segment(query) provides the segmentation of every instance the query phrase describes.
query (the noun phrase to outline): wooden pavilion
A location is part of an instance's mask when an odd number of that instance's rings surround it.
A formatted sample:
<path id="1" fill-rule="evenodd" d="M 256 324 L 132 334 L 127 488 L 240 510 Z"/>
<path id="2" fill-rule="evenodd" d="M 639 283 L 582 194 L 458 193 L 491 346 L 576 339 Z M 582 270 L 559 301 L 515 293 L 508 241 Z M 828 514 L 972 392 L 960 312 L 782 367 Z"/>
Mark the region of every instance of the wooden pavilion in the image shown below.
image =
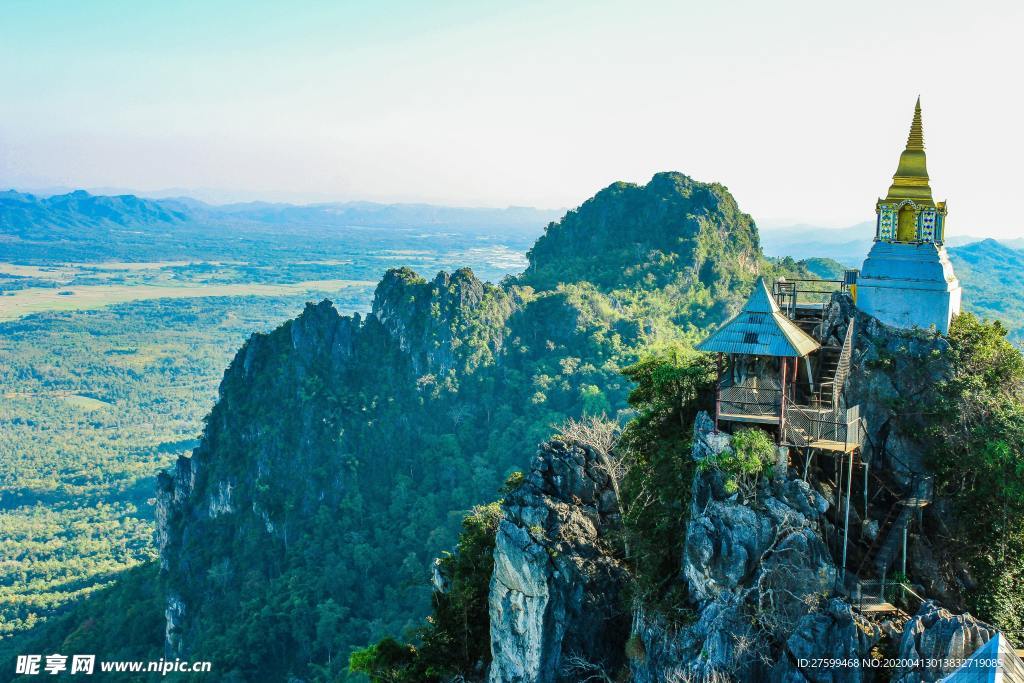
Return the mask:
<path id="1" fill-rule="evenodd" d="M 701 351 L 717 353 L 719 358 L 719 378 L 716 395 L 716 429 L 720 423 L 752 423 L 776 426 L 778 444 L 850 453 L 860 446 L 860 419 L 858 406 L 847 408 L 842 398 L 842 388 L 849 371 L 849 360 L 852 349 L 853 324 L 851 320 L 843 347 L 826 347 L 795 320 L 784 314 L 763 279 L 759 278 L 753 292 L 740 313 L 697 347 Z M 820 327 L 811 330 L 820 333 Z"/>

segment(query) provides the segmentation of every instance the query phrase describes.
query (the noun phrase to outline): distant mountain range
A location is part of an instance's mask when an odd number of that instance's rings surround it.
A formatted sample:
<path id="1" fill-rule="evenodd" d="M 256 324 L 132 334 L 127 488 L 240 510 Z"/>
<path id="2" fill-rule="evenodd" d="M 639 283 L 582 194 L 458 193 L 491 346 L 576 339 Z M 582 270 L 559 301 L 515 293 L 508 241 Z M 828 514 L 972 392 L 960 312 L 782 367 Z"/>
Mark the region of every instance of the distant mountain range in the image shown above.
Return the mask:
<path id="1" fill-rule="evenodd" d="M 251 231 L 328 230 L 342 228 L 423 228 L 462 231 L 508 231 L 532 238 L 540 234 L 545 225 L 560 218 L 565 210 L 524 207 L 491 208 L 451 207 L 419 203 L 387 204 L 360 201 L 310 204 L 255 202 L 214 205 L 189 197 L 145 198 L 130 194 L 99 195 L 80 190 L 48 196 L 11 191 L 0 191 L 0 240 L 15 238 L 36 241 L 52 239 L 74 240 L 101 237 L 102 233 L 82 233 L 81 228 L 130 228 L 134 230 L 183 228 L 220 229 L 245 228 Z M 799 225 L 760 229 L 760 240 L 766 255 L 775 257 L 791 256 L 796 259 L 829 258 L 849 267 L 859 267 L 870 248 L 874 224 L 866 222 L 841 230 L 809 225 Z M 960 246 L 983 238 L 953 237 L 947 246 Z M 1006 247 L 1024 250 L 1024 238 L 1001 241 Z"/>
<path id="2" fill-rule="evenodd" d="M 950 248 L 949 252 L 956 273 L 964 288 L 963 308 L 985 318 L 997 318 L 1005 322 L 1011 333 L 1011 337 L 1017 341 L 1024 341 L 1024 302 L 1019 294 L 1024 288 L 1024 250 L 1011 248 L 1000 242 L 992 239 L 987 239 L 962 246 Z"/>
<path id="3" fill-rule="evenodd" d="M 302 205 L 260 202 L 220 205 L 213 205 L 189 198 L 149 199 L 131 195 L 94 195 L 82 190 L 45 197 L 13 191 L 0 192 L 0 234 L 18 235 L 46 230 L 89 227 L 150 227 L 183 224 L 261 227 L 364 227 L 387 228 L 440 227 L 457 230 L 505 230 L 538 232 L 548 223 L 560 217 L 565 210 L 524 207 L 492 208 L 452 207 L 423 204 L 381 204 L 369 202 L 351 202 Z"/>
<path id="4" fill-rule="evenodd" d="M 131 195 L 97 195 L 81 190 L 46 197 L 14 191 L 0 192 L 0 260 L 38 262 L 166 259 L 171 258 L 252 258 L 254 254 L 272 257 L 285 245 L 312 252 L 319 244 L 334 244 L 344 239 L 357 244 L 386 236 L 402 249 L 419 233 L 499 236 L 514 248 L 521 248 L 543 232 L 543 228 L 565 212 L 516 206 L 502 209 L 451 207 L 423 204 L 386 204 L 354 202 L 303 205 L 261 202 L 214 205 L 190 198 L 149 199 Z M 1024 289 L 1024 239 L 1005 240 L 957 238 L 950 241 L 950 256 L 967 290 L 964 307 L 985 316 L 1006 319 L 1016 339 L 1024 337 L 1024 305 L 1016 294 Z M 871 245 L 872 223 L 864 223 L 841 230 L 802 225 L 760 230 L 760 241 L 765 255 L 806 260 L 807 267 L 821 277 L 837 277 L 844 267 L 860 268 Z"/>
<path id="5" fill-rule="evenodd" d="M 871 247 L 875 229 L 874 222 L 865 222 L 845 228 L 826 228 L 805 224 L 772 228 L 760 228 L 761 243 L 766 255 L 776 257 L 790 256 L 796 259 L 830 258 L 848 267 L 859 268 Z M 957 235 L 949 238 L 946 244 L 951 248 L 979 242 L 987 238 Z M 1000 240 L 1003 245 L 1013 249 L 1024 249 L 1024 238 Z"/>

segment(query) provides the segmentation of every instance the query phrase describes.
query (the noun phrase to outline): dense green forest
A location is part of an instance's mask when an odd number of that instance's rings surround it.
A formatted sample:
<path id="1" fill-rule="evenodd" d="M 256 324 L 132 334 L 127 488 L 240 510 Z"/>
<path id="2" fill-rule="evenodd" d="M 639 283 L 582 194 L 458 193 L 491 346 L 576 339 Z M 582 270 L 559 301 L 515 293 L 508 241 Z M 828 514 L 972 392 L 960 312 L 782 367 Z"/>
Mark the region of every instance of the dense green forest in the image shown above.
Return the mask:
<path id="1" fill-rule="evenodd" d="M 1007 340 L 1007 331 L 999 322 L 985 322 L 966 312 L 956 318 L 949 332 L 949 355 L 927 360 L 944 368 L 932 394 L 904 398 L 900 409 L 924 416 L 930 464 L 938 476 L 938 499 L 946 511 L 928 522 L 951 556 L 966 563 L 973 578 L 964 597 L 971 612 L 1017 640 L 1024 632 L 1024 436 L 1024 354 Z M 628 400 L 636 413 L 623 425 L 613 451 L 625 473 L 619 498 L 624 528 L 606 549 L 630 569 L 625 593 L 631 608 L 657 614 L 678 628 L 694 623 L 698 618 L 680 576 L 684 536 L 678 532 L 690 514 L 689 497 L 695 474 L 705 468 L 718 468 L 725 491 L 753 490 L 757 478 L 770 474 L 775 455 L 775 441 L 761 429 L 741 429 L 732 433 L 732 449 L 717 458 L 696 463 L 690 455 L 692 427 L 698 410 L 713 410 L 714 359 L 680 343 L 652 350 L 622 372 L 635 384 Z M 373 683 L 422 683 L 470 676 L 491 662 L 488 602 L 496 534 L 503 500 L 476 508 L 465 518 L 457 550 L 440 561 L 447 585 L 434 594 L 433 612 L 421 628 L 407 633 L 404 641 L 388 637 L 352 653 L 349 670 L 366 674 Z M 585 429 L 555 430 L 553 438 L 594 443 L 593 434 L 606 419 L 598 417 Z M 624 644 L 628 657 L 643 660 L 644 652 L 632 639 Z M 508 494 L 524 480 L 518 472 L 500 493 Z"/>
<path id="2" fill-rule="evenodd" d="M 0 578 L 0 627 L 5 635 L 26 627 L 76 598 L 108 582 L 120 570 L 155 557 L 152 535 L 153 474 L 196 445 L 196 426 L 214 402 L 216 382 L 232 351 L 253 328 L 264 328 L 292 314 L 301 301 L 269 298 L 212 299 L 128 303 L 92 312 L 45 314 L 3 324 L 0 339 L 0 395 L 0 489 L 3 560 Z"/>
<path id="3" fill-rule="evenodd" d="M 154 474 L 196 446 L 203 418 L 215 401 L 217 384 L 233 353 L 253 331 L 270 329 L 299 312 L 307 298 L 330 296 L 341 311 L 365 310 L 371 302 L 372 286 L 356 286 L 281 296 L 221 296 L 129 302 L 86 311 L 45 312 L 0 323 L 0 557 L 0 639 L 30 627 L 79 598 L 108 585 L 119 572 L 156 557 L 153 537 Z M 441 238 L 414 255 L 386 249 L 376 253 L 361 245 L 337 243 L 332 249 L 349 257 L 330 261 L 282 260 L 273 266 L 258 262 L 121 263 L 109 262 L 17 266 L 0 264 L 0 293 L 115 285 L 130 293 L 139 286 L 215 286 L 219 283 L 293 282 L 376 277 L 384 269 L 412 258 L 429 268 L 468 262 L 495 279 L 519 266 L 522 257 L 491 238 Z"/>
<path id="4" fill-rule="evenodd" d="M 958 276 L 964 288 L 963 309 L 981 317 L 1001 321 L 1008 331 L 1010 340 L 1018 344 L 1024 343 L 1024 300 L 1017 294 L 1024 285 L 1024 250 L 1010 247 L 999 241 L 988 239 L 948 250 Z"/>

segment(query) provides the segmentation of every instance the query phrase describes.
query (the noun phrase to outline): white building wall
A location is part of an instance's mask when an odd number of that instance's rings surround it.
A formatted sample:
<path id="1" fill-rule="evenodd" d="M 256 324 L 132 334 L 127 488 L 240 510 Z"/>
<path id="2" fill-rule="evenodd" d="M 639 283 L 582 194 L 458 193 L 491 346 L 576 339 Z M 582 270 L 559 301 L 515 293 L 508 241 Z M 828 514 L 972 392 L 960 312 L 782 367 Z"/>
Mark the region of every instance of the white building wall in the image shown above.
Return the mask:
<path id="1" fill-rule="evenodd" d="M 875 242 L 865 262 L 857 283 L 857 306 L 864 312 L 891 326 L 902 328 L 919 327 L 925 329 L 933 326 L 944 334 L 948 333 L 950 321 L 960 311 L 961 289 L 944 246 L 929 243 L 919 244 L 881 242 Z"/>

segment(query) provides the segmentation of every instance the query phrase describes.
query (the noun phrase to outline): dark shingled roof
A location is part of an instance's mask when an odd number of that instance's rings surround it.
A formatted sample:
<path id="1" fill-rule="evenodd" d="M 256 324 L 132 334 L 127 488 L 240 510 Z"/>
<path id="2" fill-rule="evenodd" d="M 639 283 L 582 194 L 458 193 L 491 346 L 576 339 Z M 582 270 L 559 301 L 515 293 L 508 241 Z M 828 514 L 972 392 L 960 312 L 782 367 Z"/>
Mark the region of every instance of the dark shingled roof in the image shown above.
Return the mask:
<path id="1" fill-rule="evenodd" d="M 753 292 L 741 312 L 697 347 L 700 351 L 748 355 L 780 357 L 803 357 L 820 348 L 820 344 L 782 313 L 762 277 L 758 279 Z"/>

